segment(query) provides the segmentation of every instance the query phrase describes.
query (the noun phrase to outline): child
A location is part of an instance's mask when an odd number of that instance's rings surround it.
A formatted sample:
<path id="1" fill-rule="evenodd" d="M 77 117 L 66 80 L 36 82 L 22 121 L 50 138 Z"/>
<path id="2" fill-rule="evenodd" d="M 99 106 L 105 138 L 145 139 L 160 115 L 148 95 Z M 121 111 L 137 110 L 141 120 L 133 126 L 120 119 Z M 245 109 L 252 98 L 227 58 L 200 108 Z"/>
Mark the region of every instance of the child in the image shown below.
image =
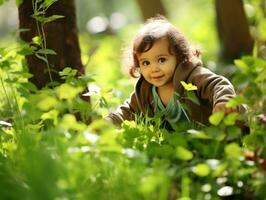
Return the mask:
<path id="1" fill-rule="evenodd" d="M 149 116 L 154 116 L 158 112 L 163 113 L 163 119 L 170 124 L 177 123 L 181 120 L 196 121 L 204 124 L 208 124 L 208 118 L 214 112 L 219 111 L 223 111 L 227 114 L 237 110 L 224 106 L 229 99 L 235 96 L 235 92 L 233 86 L 226 78 L 217 75 L 207 69 L 202 67 L 202 63 L 199 57 L 199 51 L 191 48 L 183 34 L 180 32 L 162 16 L 157 16 L 147 21 L 137 34 L 133 42 L 133 47 L 131 51 L 133 55 L 130 71 L 131 76 L 136 77 L 136 73 L 141 74 L 137 83 L 136 82 L 135 90 L 131 95 L 129 99 L 124 102 L 115 112 L 110 113 L 107 119 L 112 121 L 115 124 L 120 124 L 125 120 L 135 120 L 136 115 Z M 200 106 L 187 98 L 181 98 L 184 94 L 184 90 L 181 81 L 197 86 L 197 90 L 194 91 L 200 102 Z M 181 103 L 186 103 L 191 112 L 186 112 Z"/>

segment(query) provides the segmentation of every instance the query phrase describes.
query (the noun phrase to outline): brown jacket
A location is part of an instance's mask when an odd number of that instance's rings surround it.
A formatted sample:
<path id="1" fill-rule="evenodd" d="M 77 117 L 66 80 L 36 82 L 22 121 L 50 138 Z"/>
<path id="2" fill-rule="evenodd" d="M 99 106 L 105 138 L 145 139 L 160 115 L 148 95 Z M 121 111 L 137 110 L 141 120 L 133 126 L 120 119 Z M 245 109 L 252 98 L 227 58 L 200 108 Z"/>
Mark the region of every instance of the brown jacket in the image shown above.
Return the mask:
<path id="1" fill-rule="evenodd" d="M 208 119 L 212 112 L 213 107 L 218 103 L 223 102 L 227 102 L 231 98 L 235 96 L 235 92 L 232 85 L 225 77 L 217 75 L 212 72 L 206 68 L 203 68 L 199 59 L 194 58 L 190 63 L 185 65 L 183 64 L 178 65 L 175 71 L 174 75 L 173 80 L 175 91 L 181 95 L 184 93 L 184 89 L 180 82 L 182 81 L 196 85 L 198 89 L 194 92 L 200 101 L 200 105 L 198 105 L 189 100 L 183 100 L 189 107 L 191 111 L 189 114 L 191 119 L 199 122 L 204 124 L 208 124 Z M 112 121 L 115 124 L 121 124 L 125 120 L 134 120 L 137 113 L 138 114 L 148 114 L 149 117 L 154 115 L 154 110 L 153 99 L 151 89 L 152 85 L 149 83 L 141 76 L 137 82 L 135 87 L 135 91 L 131 94 L 130 98 L 120 105 L 116 111 L 109 114 L 107 119 Z"/>

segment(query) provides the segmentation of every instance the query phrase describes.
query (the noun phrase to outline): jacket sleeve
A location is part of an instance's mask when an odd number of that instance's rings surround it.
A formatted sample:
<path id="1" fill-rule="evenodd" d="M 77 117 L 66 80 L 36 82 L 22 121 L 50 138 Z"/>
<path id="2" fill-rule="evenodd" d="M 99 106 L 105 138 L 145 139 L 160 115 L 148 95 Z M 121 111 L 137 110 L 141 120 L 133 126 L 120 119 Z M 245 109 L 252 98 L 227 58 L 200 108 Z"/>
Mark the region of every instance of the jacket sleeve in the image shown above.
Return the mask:
<path id="1" fill-rule="evenodd" d="M 116 111 L 110 113 L 106 118 L 107 121 L 111 121 L 112 123 L 117 125 L 121 125 L 123 121 L 127 120 L 131 121 L 135 119 L 135 116 L 138 112 L 139 111 L 137 102 L 135 92 L 133 92 L 130 97 L 129 99 L 128 99 L 121 105 L 116 109 Z"/>
<path id="2" fill-rule="evenodd" d="M 218 103 L 222 102 L 226 102 L 230 100 L 232 98 L 236 96 L 236 94 L 233 86 L 230 82 L 229 80 L 222 76 L 217 75 L 206 68 L 201 67 L 199 66 L 194 69 L 189 76 L 187 82 L 197 86 L 197 94 L 200 98 L 204 100 L 208 100 L 212 106 L 213 107 Z"/>

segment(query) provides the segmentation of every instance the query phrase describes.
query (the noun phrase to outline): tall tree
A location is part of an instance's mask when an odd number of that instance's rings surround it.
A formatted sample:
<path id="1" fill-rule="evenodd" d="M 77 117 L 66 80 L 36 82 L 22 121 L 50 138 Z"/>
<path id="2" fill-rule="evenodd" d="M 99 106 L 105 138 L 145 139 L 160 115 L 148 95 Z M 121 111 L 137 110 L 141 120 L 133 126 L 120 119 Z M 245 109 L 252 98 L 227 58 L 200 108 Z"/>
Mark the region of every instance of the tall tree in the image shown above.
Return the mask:
<path id="1" fill-rule="evenodd" d="M 143 19 L 145 20 L 149 18 L 153 17 L 157 14 L 166 15 L 166 13 L 165 9 L 161 0 L 137 0 L 137 2 L 139 6 Z"/>
<path id="2" fill-rule="evenodd" d="M 51 67 L 50 74 L 47 67 L 47 63 L 43 60 L 41 60 L 34 55 L 25 56 L 26 58 L 30 72 L 34 76 L 29 80 L 32 82 L 39 88 L 43 87 L 52 80 L 55 81 L 60 82 L 61 80 L 58 72 L 66 67 L 70 67 L 76 69 L 81 73 L 84 73 L 83 65 L 81 61 L 80 50 L 77 33 L 78 33 L 76 21 L 76 17 L 75 4 L 74 0 L 62 0 L 58 1 L 54 1 L 55 3 L 48 7 L 44 14 L 46 18 L 53 15 L 61 15 L 65 17 L 44 24 L 45 46 L 47 49 L 51 49 L 55 51 L 57 55 L 47 55 L 49 66 Z M 37 22 L 33 17 L 34 9 L 37 6 L 41 7 L 41 3 L 52 2 L 52 1 L 23 0 L 19 7 L 19 25 L 20 29 L 28 29 L 28 31 L 24 31 L 20 33 L 21 39 L 27 42 L 31 42 L 33 37 L 38 36 L 42 30 L 40 30 L 40 22 Z"/>
<path id="3" fill-rule="evenodd" d="M 216 11 L 217 21 L 217 26 L 218 34 L 221 46 L 221 57 L 226 60 L 232 60 L 237 58 L 243 54 L 252 52 L 253 44 L 254 43 L 249 31 L 249 27 L 244 10 L 242 0 L 215 0 Z"/>

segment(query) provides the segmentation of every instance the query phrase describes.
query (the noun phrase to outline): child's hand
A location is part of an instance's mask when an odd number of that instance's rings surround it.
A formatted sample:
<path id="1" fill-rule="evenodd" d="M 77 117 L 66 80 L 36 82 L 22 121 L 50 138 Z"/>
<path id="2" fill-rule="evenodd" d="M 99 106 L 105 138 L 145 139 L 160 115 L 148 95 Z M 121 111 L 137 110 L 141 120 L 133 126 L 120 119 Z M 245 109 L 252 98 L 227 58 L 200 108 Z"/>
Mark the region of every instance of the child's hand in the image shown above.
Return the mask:
<path id="1" fill-rule="evenodd" d="M 227 114 L 234 112 L 237 112 L 237 109 L 235 108 L 230 108 L 226 107 L 226 102 L 222 102 L 217 104 L 216 103 L 215 107 L 214 107 L 212 112 L 214 113 L 215 112 L 225 112 L 223 113 Z"/>

